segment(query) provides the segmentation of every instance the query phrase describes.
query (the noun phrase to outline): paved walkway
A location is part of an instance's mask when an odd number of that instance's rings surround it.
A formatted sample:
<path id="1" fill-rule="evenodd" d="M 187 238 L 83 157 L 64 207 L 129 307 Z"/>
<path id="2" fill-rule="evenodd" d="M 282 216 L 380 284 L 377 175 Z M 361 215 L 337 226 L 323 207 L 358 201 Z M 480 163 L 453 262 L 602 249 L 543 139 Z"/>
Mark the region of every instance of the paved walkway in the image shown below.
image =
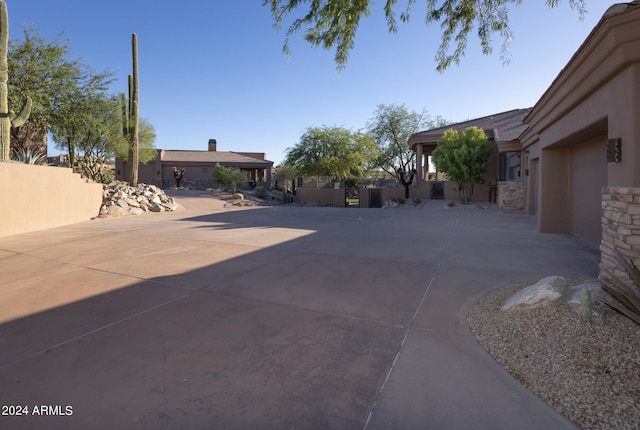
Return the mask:
<path id="1" fill-rule="evenodd" d="M 469 333 L 465 316 L 473 302 L 488 291 L 505 284 L 552 275 L 595 276 L 597 254 L 568 236 L 537 233 L 534 217 L 495 212 L 442 210 L 440 201 L 430 201 L 421 209 L 353 209 L 270 207 L 223 209 L 219 201 L 193 192 L 177 196 L 186 210 L 88 222 L 0 239 L 0 405 L 26 407 L 30 416 L 6 417 L 3 413 L 17 411 L 3 406 L 0 428 L 95 429 L 502 429 L 574 428 L 572 424 L 520 385 L 488 356 Z"/>

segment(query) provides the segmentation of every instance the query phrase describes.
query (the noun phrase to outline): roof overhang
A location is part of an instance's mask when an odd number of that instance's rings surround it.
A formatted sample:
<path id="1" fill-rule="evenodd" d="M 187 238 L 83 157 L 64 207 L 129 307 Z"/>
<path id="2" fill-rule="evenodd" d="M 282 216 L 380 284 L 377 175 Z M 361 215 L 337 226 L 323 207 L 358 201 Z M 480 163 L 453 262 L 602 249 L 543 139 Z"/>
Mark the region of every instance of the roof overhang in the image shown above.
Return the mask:
<path id="1" fill-rule="evenodd" d="M 497 148 L 500 153 L 507 152 L 518 152 L 522 150 L 522 144 L 520 140 L 518 139 L 513 139 L 515 140 L 505 141 L 497 141 L 496 144 Z"/>
<path id="2" fill-rule="evenodd" d="M 529 113 L 524 120 L 533 132 L 522 134 L 521 139 L 525 146 L 529 146 L 534 138 L 572 110 L 580 103 L 600 88 L 614 76 L 633 64 L 640 63 L 640 39 L 638 31 L 640 8 L 640 1 L 616 4 L 609 8 L 566 65 L 557 76 Z"/>

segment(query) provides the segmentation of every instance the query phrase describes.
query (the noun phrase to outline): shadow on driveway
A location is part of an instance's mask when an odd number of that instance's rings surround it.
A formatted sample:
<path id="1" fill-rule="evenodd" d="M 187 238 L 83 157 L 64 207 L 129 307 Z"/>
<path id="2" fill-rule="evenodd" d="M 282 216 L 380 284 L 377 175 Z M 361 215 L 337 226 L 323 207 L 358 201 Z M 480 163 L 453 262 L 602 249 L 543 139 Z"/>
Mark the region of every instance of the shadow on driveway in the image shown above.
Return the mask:
<path id="1" fill-rule="evenodd" d="M 526 390 L 494 363 L 469 334 L 465 318 L 467 309 L 481 295 L 500 285 L 550 275 L 595 276 L 597 267 L 592 260 L 597 254 L 568 236 L 537 234 L 534 219 L 529 216 L 445 211 L 430 202 L 421 210 L 406 210 L 264 207 L 241 210 L 188 210 L 176 213 L 104 220 L 0 239 L 0 340 L 0 405 L 26 406 L 29 416 L 0 416 L 0 428 L 246 429 L 479 428 L 573 428 L 571 424 Z M 34 416 L 43 404 L 48 415 Z"/>

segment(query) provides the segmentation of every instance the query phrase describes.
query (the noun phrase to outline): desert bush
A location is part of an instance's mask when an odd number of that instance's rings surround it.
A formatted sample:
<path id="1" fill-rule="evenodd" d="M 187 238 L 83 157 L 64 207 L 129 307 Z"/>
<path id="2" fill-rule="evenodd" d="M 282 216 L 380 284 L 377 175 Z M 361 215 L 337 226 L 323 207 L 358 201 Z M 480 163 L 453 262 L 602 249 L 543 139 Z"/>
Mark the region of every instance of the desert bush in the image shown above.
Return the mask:
<path id="1" fill-rule="evenodd" d="M 263 199 L 267 199 L 268 195 L 267 189 L 264 187 L 259 186 L 261 187 L 255 187 L 255 195 L 259 198 Z"/>

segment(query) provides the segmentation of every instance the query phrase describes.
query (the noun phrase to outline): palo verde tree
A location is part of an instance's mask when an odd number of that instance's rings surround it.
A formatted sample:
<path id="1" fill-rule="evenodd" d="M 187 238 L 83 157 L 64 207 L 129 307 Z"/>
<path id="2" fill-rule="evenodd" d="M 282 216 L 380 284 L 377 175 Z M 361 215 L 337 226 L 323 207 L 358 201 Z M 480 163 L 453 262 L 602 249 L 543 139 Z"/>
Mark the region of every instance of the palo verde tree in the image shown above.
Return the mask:
<path id="1" fill-rule="evenodd" d="M 77 132 L 76 152 L 79 156 L 79 167 L 88 178 L 100 183 L 109 183 L 112 179 L 106 167 L 107 162 L 115 157 L 114 142 L 121 134 L 120 129 L 116 129 L 115 125 L 119 125 L 119 110 L 115 109 L 120 106 L 116 98 L 110 97 L 105 94 L 98 94 L 96 99 L 91 103 L 92 109 L 85 114 L 83 122 L 79 124 Z"/>
<path id="2" fill-rule="evenodd" d="M 405 105 L 380 104 L 367 126 L 369 132 L 377 146 L 378 154 L 374 161 L 375 165 L 392 176 L 405 187 L 405 198 L 409 198 L 409 190 L 416 174 L 416 155 L 408 145 L 408 140 L 411 135 L 425 129 L 439 127 L 448 123 L 440 117 L 433 118 L 424 110 L 420 113 L 409 110 Z"/>
<path id="3" fill-rule="evenodd" d="M 442 30 L 442 37 L 436 54 L 437 70 L 444 71 L 453 63 L 458 64 L 465 53 L 469 34 L 475 29 L 480 40 L 482 51 L 486 56 L 492 52 L 491 36 L 497 33 L 503 40 L 501 55 L 503 62 L 508 63 L 508 46 L 513 34 L 509 24 L 509 9 L 520 4 L 523 0 L 425 0 L 426 6 L 425 24 L 439 23 Z M 342 0 L 263 0 L 263 5 L 269 5 L 274 22 L 274 27 L 278 30 L 290 15 L 295 15 L 287 30 L 283 51 L 290 56 L 289 40 L 292 35 L 302 30 L 304 40 L 314 46 L 320 46 L 328 50 L 335 47 L 335 61 L 339 70 L 345 67 L 349 53 L 353 49 L 356 32 L 361 19 L 369 17 L 373 0 L 346 1 Z M 397 0 L 384 0 L 384 9 L 388 31 L 394 33 L 398 31 L 398 17 L 396 9 Z M 406 7 L 400 11 L 399 17 L 401 22 L 408 23 L 415 0 L 406 0 Z M 582 18 L 586 12 L 584 0 L 567 0 L 572 9 L 576 9 Z M 557 6 L 560 0 L 547 0 L 547 4 L 551 7 Z M 455 48 L 451 48 L 452 42 L 456 43 Z M 296 17 L 294 12 L 301 12 Z"/>
<path id="4" fill-rule="evenodd" d="M 43 146 L 46 141 L 46 135 L 50 132 L 57 146 L 68 150 L 69 146 L 75 148 L 75 139 L 69 139 L 68 133 L 74 134 L 73 124 L 82 124 L 87 111 L 93 110 L 84 106 L 90 100 L 95 100 L 95 95 L 106 92 L 113 79 L 111 71 L 96 72 L 79 59 L 73 59 L 68 47 L 68 41 L 56 39 L 44 39 L 33 27 L 24 27 L 21 38 L 11 40 L 9 45 L 10 49 L 8 59 L 10 85 L 9 90 L 9 104 L 20 103 L 23 98 L 23 94 L 31 97 L 33 104 L 29 121 L 21 126 L 11 128 L 11 144 L 14 148 L 28 150 L 35 152 L 46 151 Z"/>
<path id="5" fill-rule="evenodd" d="M 446 131 L 438 141 L 436 149 L 432 152 L 432 159 L 437 169 L 444 173 L 449 181 L 456 182 L 461 204 L 468 204 L 473 196 L 474 184 L 484 184 L 483 174 L 487 168 L 487 160 L 492 151 L 491 145 L 486 135 L 482 129 L 472 126 L 461 132 L 451 129 Z"/>
<path id="6" fill-rule="evenodd" d="M 157 136 L 154 127 L 147 118 L 139 118 L 138 133 L 138 160 L 140 164 L 145 164 L 154 159 L 157 155 L 157 149 L 153 146 Z M 112 141 L 114 148 L 116 158 L 127 159 L 129 155 L 130 143 L 124 137 L 122 133 L 122 124 L 121 126 L 122 112 L 120 104 L 118 107 L 119 119 L 117 123 L 119 128 L 119 133 L 118 138 L 114 138 Z"/>
<path id="7" fill-rule="evenodd" d="M 283 165 L 278 167 L 277 179 L 281 181 L 281 185 L 283 189 L 286 188 L 286 181 L 291 181 L 291 191 L 294 192 L 295 190 L 295 181 L 299 174 L 295 166 L 291 165 Z"/>
<path id="8" fill-rule="evenodd" d="M 80 166 L 85 175 L 97 182 L 107 182 L 112 179 L 107 173 L 106 164 L 115 157 L 126 159 L 129 152 L 129 144 L 125 139 L 122 133 L 122 114 L 120 101 L 117 97 L 101 94 L 98 99 L 93 102 L 91 111 L 85 116 L 85 120 L 79 127 L 76 151 L 80 158 Z M 153 126 L 146 119 L 141 118 L 139 124 L 139 160 L 143 165 L 156 157 L 157 152 L 153 146 L 156 136 Z"/>
<path id="9" fill-rule="evenodd" d="M 0 0 L 0 160 L 10 160 L 11 127 L 18 127 L 25 123 L 30 114 L 32 101 L 28 96 L 22 109 L 19 115 L 15 116 L 9 109 L 8 105 L 8 53 L 9 31 L 7 4 L 2 0 Z"/>
<path id="10" fill-rule="evenodd" d="M 104 74 L 93 74 L 89 68 L 87 75 L 83 75 L 68 88 L 65 97 L 65 103 L 55 107 L 54 111 L 47 117 L 51 120 L 48 126 L 49 131 L 57 147 L 67 151 L 69 158 L 69 167 L 73 167 L 79 150 L 78 145 L 86 137 L 88 130 L 92 127 L 97 128 L 90 133 L 99 133 L 102 126 L 96 119 L 96 115 L 103 110 L 103 105 L 108 97 L 106 92 L 109 82 L 105 81 Z"/>
<path id="11" fill-rule="evenodd" d="M 299 142 L 293 147 L 287 149 L 284 165 L 294 166 L 300 175 L 317 176 L 328 176 L 339 180 L 364 177 L 377 153 L 377 149 L 371 137 L 367 134 L 359 131 L 355 132 L 341 127 L 331 126 L 323 126 L 321 127 L 309 127 L 302 135 Z"/>
<path id="12" fill-rule="evenodd" d="M 232 192 L 235 193 L 237 192 L 237 185 L 243 183 L 247 181 L 247 174 L 238 168 L 221 166 L 218 162 L 214 167 L 213 177 L 215 181 L 219 184 L 232 187 Z"/>

